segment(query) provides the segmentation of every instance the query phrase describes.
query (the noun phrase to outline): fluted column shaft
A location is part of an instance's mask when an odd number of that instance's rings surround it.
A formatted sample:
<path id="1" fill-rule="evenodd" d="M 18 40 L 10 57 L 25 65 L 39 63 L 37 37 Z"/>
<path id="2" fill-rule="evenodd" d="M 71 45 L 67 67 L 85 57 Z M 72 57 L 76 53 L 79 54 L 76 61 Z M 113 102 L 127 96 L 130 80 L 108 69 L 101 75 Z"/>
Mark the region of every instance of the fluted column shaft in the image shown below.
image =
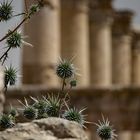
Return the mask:
<path id="1" fill-rule="evenodd" d="M 131 34 L 131 24 L 132 12 L 128 11 L 121 11 L 116 13 L 114 17 L 113 32 L 113 38 L 112 55 L 112 80 L 113 84 L 117 85 L 126 86 L 130 85 L 131 81 L 131 43 L 132 39 Z"/>
<path id="2" fill-rule="evenodd" d="M 88 0 L 61 0 L 62 8 L 62 16 L 61 20 L 62 24 L 61 25 L 62 32 L 61 36 L 62 46 L 61 53 L 62 51 L 62 58 L 70 60 L 72 58 L 74 58 L 73 62 L 78 69 L 78 74 L 79 72 L 81 76 L 77 76 L 79 86 L 88 86 L 89 84 L 89 46 L 88 21 Z"/>
<path id="3" fill-rule="evenodd" d="M 26 84 L 45 84 L 49 87 L 53 87 L 58 85 L 58 80 L 54 70 L 55 66 L 56 62 L 57 63 L 60 56 L 60 19 L 59 21 L 60 15 L 60 5 L 59 0 L 52 0 L 50 1 L 51 7 L 46 6 L 39 11 L 35 16 L 31 18 L 29 22 L 25 25 L 24 29 L 25 35 L 28 35 L 29 37 L 27 41 L 33 44 L 33 48 L 28 47 L 24 47 L 23 52 L 23 83 Z M 33 1 L 28 1 L 28 5 L 30 6 L 32 2 Z"/>
<path id="4" fill-rule="evenodd" d="M 132 84 L 135 86 L 140 86 L 140 32 L 135 31 L 133 35 L 132 51 Z"/>
<path id="5" fill-rule="evenodd" d="M 90 18 L 90 51 L 91 75 L 91 82 L 92 86 L 104 86 L 102 87 L 110 86 L 111 84 L 111 46 L 112 42 L 111 33 L 111 27 L 113 19 L 111 14 L 112 12 L 112 7 L 111 2 L 113 1 L 109 0 L 109 1 L 104 0 L 102 1 L 91 1 Z"/>

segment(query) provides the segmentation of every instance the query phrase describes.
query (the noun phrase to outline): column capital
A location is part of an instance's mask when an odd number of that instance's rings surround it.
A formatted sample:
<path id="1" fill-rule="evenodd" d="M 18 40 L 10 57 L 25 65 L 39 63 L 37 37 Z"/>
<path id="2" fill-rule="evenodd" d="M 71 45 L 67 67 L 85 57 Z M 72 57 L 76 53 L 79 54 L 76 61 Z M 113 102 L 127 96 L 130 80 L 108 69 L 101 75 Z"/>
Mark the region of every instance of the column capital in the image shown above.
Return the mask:
<path id="1" fill-rule="evenodd" d="M 140 30 L 133 30 L 133 36 L 132 45 L 132 49 L 136 50 L 140 50 Z"/>
<path id="2" fill-rule="evenodd" d="M 67 9 L 71 9 L 72 12 L 73 10 L 74 8 L 74 12 L 76 10 L 80 12 L 87 12 L 88 10 L 88 0 L 61 0 L 61 2 L 63 6 L 63 8 Z"/>
<path id="3" fill-rule="evenodd" d="M 131 26 L 132 22 L 132 18 L 134 14 L 132 11 L 128 10 L 124 10 L 122 11 L 118 11 L 114 12 L 114 20 L 112 29 L 114 37 L 115 36 L 126 35 L 130 35 L 132 32 Z"/>
<path id="4" fill-rule="evenodd" d="M 90 11 L 90 21 L 98 24 L 102 23 L 100 24 L 104 24 L 108 23 L 106 24 L 111 24 L 113 20 L 113 16 L 112 12 L 113 14 L 113 10 L 112 1 L 114 0 L 90 0 L 90 5 L 89 3 Z"/>

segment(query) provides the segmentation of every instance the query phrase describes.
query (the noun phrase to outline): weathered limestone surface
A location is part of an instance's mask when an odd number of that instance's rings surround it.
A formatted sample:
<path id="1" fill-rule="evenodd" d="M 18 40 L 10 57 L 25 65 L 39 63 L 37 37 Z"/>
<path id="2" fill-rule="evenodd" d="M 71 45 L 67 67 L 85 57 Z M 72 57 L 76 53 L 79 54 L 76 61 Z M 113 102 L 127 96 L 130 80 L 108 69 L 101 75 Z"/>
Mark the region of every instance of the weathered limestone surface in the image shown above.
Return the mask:
<path id="1" fill-rule="evenodd" d="M 91 85 L 96 86 L 107 87 L 111 85 L 112 81 L 111 75 L 112 77 L 111 70 L 111 51 L 112 53 L 111 47 L 112 43 L 111 32 L 111 27 L 113 19 L 111 14 L 112 12 L 112 0 L 108 0 L 99 1 L 97 0 L 93 1 L 91 0 L 90 19 L 90 58 L 91 70 L 90 68 L 91 74 Z"/>
<path id="2" fill-rule="evenodd" d="M 61 47 L 62 58 L 67 59 L 69 60 L 73 58 L 73 62 L 74 64 L 78 69 L 78 74 L 79 72 L 81 76 L 77 76 L 78 86 L 85 86 L 83 87 L 89 86 L 90 79 L 89 70 L 89 39 L 88 16 L 88 0 L 61 0 L 61 14 L 62 12 L 61 25 L 62 32 L 61 36 L 62 48 Z"/>
<path id="3" fill-rule="evenodd" d="M 46 119 L 36 120 L 32 122 L 29 123 L 17 124 L 14 128 L 8 129 L 2 132 L 0 132 L 0 140 L 88 140 L 88 138 L 86 134 L 82 128 L 77 123 L 68 121 L 63 119 L 57 118 L 48 118 Z"/>
<path id="4" fill-rule="evenodd" d="M 128 11 L 124 10 L 126 11 L 120 11 L 116 12 L 114 18 L 113 31 L 112 35 L 113 34 L 112 52 L 112 80 L 113 84 L 118 85 L 120 85 L 127 86 L 131 84 L 131 74 L 132 62 L 131 64 L 132 59 L 131 48 L 132 42 L 131 25 L 132 18 L 133 14 L 131 11 Z"/>
<path id="5" fill-rule="evenodd" d="M 51 6 L 46 5 L 35 15 L 29 20 L 29 22 L 25 24 L 24 29 L 25 35 L 28 35 L 27 42 L 31 43 L 34 47 L 33 48 L 25 46 L 23 49 L 23 65 L 22 63 L 23 71 L 23 84 L 44 84 L 48 86 L 46 87 L 54 87 L 58 86 L 59 82 L 54 70 L 55 68 L 56 63 L 57 63 L 60 56 L 60 22 L 59 18 L 60 8 L 59 0 L 51 0 L 50 2 Z M 29 7 L 33 1 L 33 0 L 28 1 L 28 3 Z"/>

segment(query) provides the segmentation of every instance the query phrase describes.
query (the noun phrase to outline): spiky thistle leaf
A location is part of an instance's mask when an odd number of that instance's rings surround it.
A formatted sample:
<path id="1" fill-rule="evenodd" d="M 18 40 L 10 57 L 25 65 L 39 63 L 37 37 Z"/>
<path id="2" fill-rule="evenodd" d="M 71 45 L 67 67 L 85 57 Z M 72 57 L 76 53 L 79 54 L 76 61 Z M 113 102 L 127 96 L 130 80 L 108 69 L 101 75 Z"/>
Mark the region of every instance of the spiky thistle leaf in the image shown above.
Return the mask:
<path id="1" fill-rule="evenodd" d="M 7 1 L 5 0 L 2 2 L 1 1 L 0 8 L 0 21 L 9 21 L 7 20 L 11 19 L 13 11 L 13 8 L 11 4 L 12 4 L 12 0 L 11 2 L 8 2 L 8 0 Z"/>
<path id="2" fill-rule="evenodd" d="M 82 113 L 85 109 L 80 110 L 80 111 L 74 107 L 75 108 L 71 108 L 65 111 L 62 117 L 65 119 L 72 121 L 78 122 L 81 126 L 84 126 L 85 121 L 86 123 L 85 119 L 85 115 L 82 114 Z"/>
<path id="3" fill-rule="evenodd" d="M 97 133 L 99 137 L 103 140 L 115 140 L 117 136 L 114 131 L 116 130 L 111 127 L 113 126 L 110 126 L 110 123 L 107 118 L 106 121 L 103 115 L 102 118 L 104 120 L 100 121 L 98 122 L 100 123 L 95 123 L 95 124 L 98 128 L 97 129 Z"/>

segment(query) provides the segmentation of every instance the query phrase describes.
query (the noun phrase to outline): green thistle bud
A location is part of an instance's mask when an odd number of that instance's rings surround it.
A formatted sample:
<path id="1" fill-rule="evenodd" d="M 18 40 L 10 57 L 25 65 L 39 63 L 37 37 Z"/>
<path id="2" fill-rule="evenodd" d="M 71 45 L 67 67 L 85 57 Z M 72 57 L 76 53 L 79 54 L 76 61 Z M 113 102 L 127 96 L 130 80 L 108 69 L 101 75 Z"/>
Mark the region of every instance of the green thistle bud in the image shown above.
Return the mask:
<path id="1" fill-rule="evenodd" d="M 10 113 L 9 111 L 9 115 L 13 116 L 11 117 L 16 117 L 18 114 L 17 110 L 15 108 L 11 108 Z"/>
<path id="2" fill-rule="evenodd" d="M 72 87 L 76 87 L 77 85 L 77 81 L 76 80 L 72 80 L 71 82 L 70 80 L 70 86 Z"/>
<path id="3" fill-rule="evenodd" d="M 11 6 L 12 0 L 11 2 L 5 1 L 3 1 L 0 5 L 0 21 L 5 21 L 9 20 L 12 16 L 13 11 L 12 4 Z"/>
<path id="4" fill-rule="evenodd" d="M 5 76 L 5 86 L 6 88 L 8 84 L 11 85 L 15 85 L 15 84 L 17 77 L 17 70 L 15 69 L 11 66 L 9 68 L 5 68 L 5 72 L 4 70 Z"/>
<path id="5" fill-rule="evenodd" d="M 33 105 L 34 108 L 38 110 L 38 119 L 42 118 L 46 118 L 47 116 L 46 112 L 46 108 L 47 104 L 45 100 L 41 99 L 41 100 L 34 99 L 36 98 L 31 97 L 35 102 Z"/>
<path id="6" fill-rule="evenodd" d="M 97 133 L 99 137 L 103 140 L 112 140 L 116 139 L 117 135 L 113 132 L 116 130 L 112 129 L 112 126 L 110 126 L 110 122 L 107 120 L 109 119 L 105 120 L 103 116 L 103 121 L 101 121 L 103 122 L 99 121 L 99 124 L 95 124 L 97 123 L 94 124 L 98 127 L 97 129 Z"/>
<path id="7" fill-rule="evenodd" d="M 73 77 L 75 73 L 75 69 L 73 65 L 73 64 L 68 61 L 64 60 L 64 61 L 61 60 L 59 64 L 58 64 L 56 68 L 56 72 L 57 76 L 63 79 L 65 79 Z"/>
<path id="8" fill-rule="evenodd" d="M 6 44 L 7 42 L 8 47 L 13 48 L 20 48 L 22 43 L 22 36 L 20 32 L 16 31 L 10 35 L 7 39 Z M 9 32 L 11 32 L 10 30 Z"/>
<path id="9" fill-rule="evenodd" d="M 82 116 L 82 113 L 85 109 L 79 111 L 75 108 L 71 108 L 71 109 L 66 110 L 63 115 L 62 117 L 65 119 L 72 121 L 74 121 L 78 123 L 82 126 L 84 126 L 85 120 L 84 121 L 85 118 L 83 114 Z"/>
<path id="10" fill-rule="evenodd" d="M 14 126 L 13 117 L 10 115 L 3 114 L 0 118 L 0 129 L 4 130 L 5 129 L 10 128 Z"/>
<path id="11" fill-rule="evenodd" d="M 61 106 L 60 100 L 59 97 L 56 97 L 52 95 L 53 96 L 48 96 L 48 99 L 46 99 L 47 106 L 46 107 L 46 112 L 49 117 L 59 117 L 59 113 Z"/>
<path id="12" fill-rule="evenodd" d="M 33 15 L 37 12 L 39 11 L 39 5 L 35 4 L 30 7 L 30 11 L 29 14 L 30 12 L 29 16 Z"/>
<path id="13" fill-rule="evenodd" d="M 38 112 L 36 108 L 35 110 L 35 108 L 31 106 L 29 106 L 25 107 L 25 109 L 23 111 L 23 116 L 28 119 L 31 120 L 33 120 L 37 118 L 38 116 Z"/>

